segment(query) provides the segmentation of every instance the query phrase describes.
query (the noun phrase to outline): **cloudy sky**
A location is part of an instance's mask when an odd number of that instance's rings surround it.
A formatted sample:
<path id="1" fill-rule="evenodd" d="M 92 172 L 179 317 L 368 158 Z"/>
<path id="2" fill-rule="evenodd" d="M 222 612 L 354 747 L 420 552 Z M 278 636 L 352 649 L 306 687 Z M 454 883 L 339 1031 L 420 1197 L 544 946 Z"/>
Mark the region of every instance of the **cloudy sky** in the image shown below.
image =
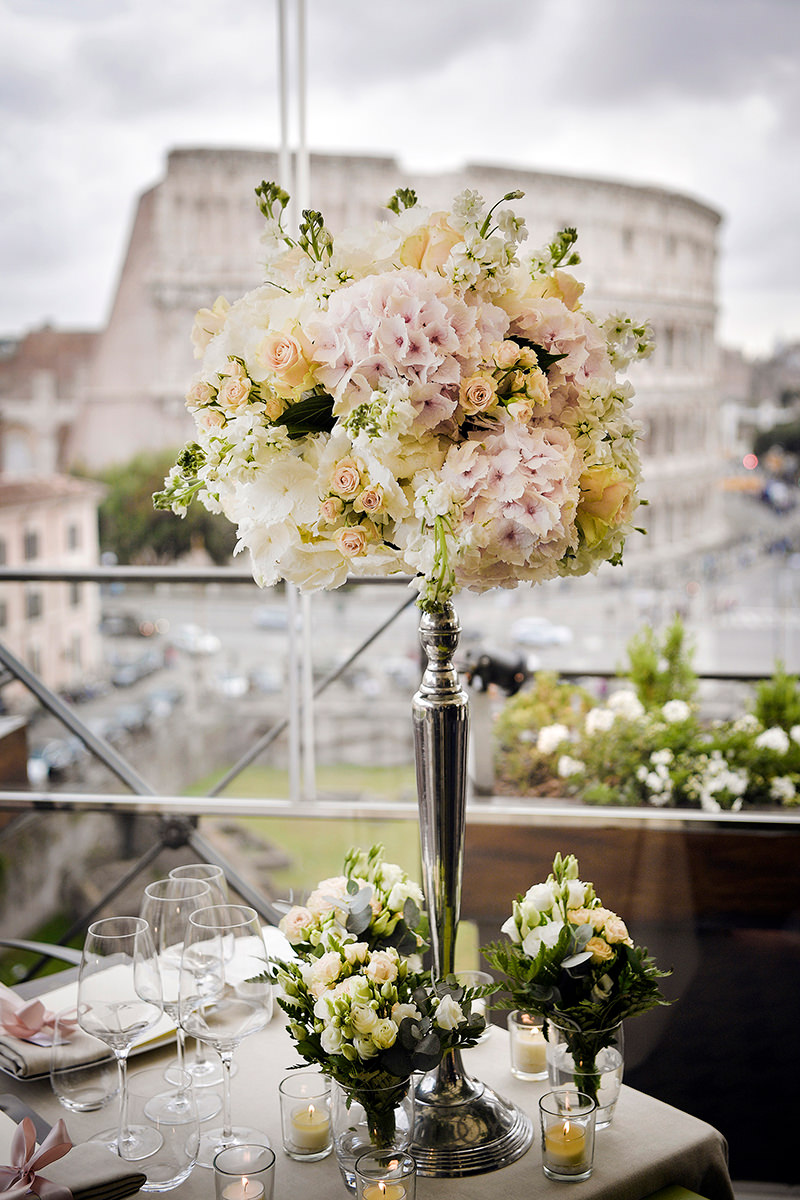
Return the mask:
<path id="1" fill-rule="evenodd" d="M 767 353 L 781 340 L 800 340 L 800 2 L 793 0 L 308 0 L 308 138 L 311 149 L 389 153 L 410 167 L 434 170 L 467 161 L 509 164 L 659 185 L 692 195 L 722 211 L 719 330 L 722 341 L 752 354 Z M 138 194 L 162 176 L 167 150 L 180 145 L 277 146 L 278 133 L 276 0 L 0 0 L 0 265 L 0 336 L 18 334 L 49 320 L 65 328 L 98 327 L 107 317 Z"/>

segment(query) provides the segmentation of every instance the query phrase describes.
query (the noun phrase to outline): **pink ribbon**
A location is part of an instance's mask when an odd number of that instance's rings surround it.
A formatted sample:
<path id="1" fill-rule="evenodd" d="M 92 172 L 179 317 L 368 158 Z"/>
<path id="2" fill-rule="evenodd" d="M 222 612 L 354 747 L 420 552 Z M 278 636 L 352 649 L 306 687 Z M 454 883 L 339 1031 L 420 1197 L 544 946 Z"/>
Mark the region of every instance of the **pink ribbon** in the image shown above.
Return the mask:
<path id="1" fill-rule="evenodd" d="M 66 1155 L 72 1147 L 63 1119 L 58 1119 L 37 1152 L 35 1130 L 32 1120 L 26 1116 L 17 1127 L 11 1145 L 11 1166 L 0 1166 L 0 1192 L 5 1200 L 19 1200 L 32 1193 L 38 1195 L 43 1200 L 72 1200 L 72 1193 L 67 1187 L 53 1183 L 37 1174 L 38 1170 Z"/>
<path id="2" fill-rule="evenodd" d="M 21 1004 L 6 996 L 0 996 L 0 1025 L 6 1034 L 43 1046 L 52 1045 L 54 1039 L 57 1014 L 49 1011 L 39 998 Z M 79 1026 L 76 1018 L 62 1016 L 58 1017 L 61 1038 L 68 1040 Z"/>

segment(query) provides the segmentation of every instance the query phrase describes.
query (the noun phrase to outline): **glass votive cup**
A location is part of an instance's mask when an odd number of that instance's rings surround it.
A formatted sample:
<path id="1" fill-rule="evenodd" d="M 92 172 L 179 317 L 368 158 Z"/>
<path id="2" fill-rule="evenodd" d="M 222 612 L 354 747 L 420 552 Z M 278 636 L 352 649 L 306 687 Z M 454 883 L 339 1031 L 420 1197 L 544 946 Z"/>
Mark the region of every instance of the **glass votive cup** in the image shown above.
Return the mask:
<path id="1" fill-rule="evenodd" d="M 332 1134 L 330 1110 L 330 1080 L 319 1072 L 291 1073 L 279 1083 L 279 1098 L 283 1149 L 288 1156 L 299 1161 L 315 1161 L 330 1155 L 332 1148 Z"/>
<path id="2" fill-rule="evenodd" d="M 235 1144 L 222 1149 L 214 1156 L 213 1165 L 216 1200 L 273 1200 L 275 1155 L 271 1149 L 262 1145 L 246 1144 Z"/>
<path id="3" fill-rule="evenodd" d="M 591 1097 L 573 1088 L 566 1087 L 546 1093 L 539 1100 L 543 1172 L 549 1179 L 559 1181 L 581 1181 L 589 1178 L 593 1168 L 595 1132 L 596 1104 Z"/>
<path id="4" fill-rule="evenodd" d="M 361 1155 L 355 1162 L 356 1196 L 358 1200 L 416 1200 L 416 1165 L 412 1155 L 396 1150 L 385 1151 L 372 1151 Z"/>
<path id="5" fill-rule="evenodd" d="M 539 1015 L 520 1010 L 513 1010 L 508 1016 L 509 1047 L 511 1071 L 516 1078 L 528 1081 L 544 1080 L 548 1078 L 547 1057 L 547 1044 L 543 1030 L 543 1018 Z"/>
<path id="6" fill-rule="evenodd" d="M 495 982 L 490 973 L 478 970 L 464 970 L 456 972 L 456 977 L 459 984 L 465 987 L 476 988 L 491 985 Z M 484 1016 L 486 1023 L 485 1028 L 478 1040 L 479 1044 L 483 1042 L 490 1036 L 492 1027 L 488 1018 L 489 997 L 481 997 L 472 1002 L 472 1011 L 477 1012 Z"/>

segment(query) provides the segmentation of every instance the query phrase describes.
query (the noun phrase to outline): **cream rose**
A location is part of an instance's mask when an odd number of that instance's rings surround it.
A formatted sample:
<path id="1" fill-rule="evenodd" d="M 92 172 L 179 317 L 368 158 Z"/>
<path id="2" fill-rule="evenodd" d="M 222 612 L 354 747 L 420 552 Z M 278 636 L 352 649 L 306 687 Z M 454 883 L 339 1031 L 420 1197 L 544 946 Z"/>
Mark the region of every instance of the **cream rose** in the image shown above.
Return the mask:
<path id="1" fill-rule="evenodd" d="M 355 1031 L 360 1035 L 373 1035 L 379 1023 L 380 1019 L 374 1009 L 370 1007 L 358 1006 L 351 1009 L 350 1020 Z"/>
<path id="2" fill-rule="evenodd" d="M 186 405 L 190 408 L 201 407 L 210 403 L 214 397 L 214 390 L 209 383 L 202 380 L 197 380 L 192 385 L 186 395 Z"/>
<path id="3" fill-rule="evenodd" d="M 442 997 L 434 1015 L 434 1023 L 444 1030 L 452 1030 L 466 1019 L 460 1004 L 449 994 Z"/>
<path id="4" fill-rule="evenodd" d="M 400 260 L 404 265 L 424 271 L 438 271 L 447 261 L 453 247 L 463 240 L 463 236 L 451 228 L 447 220 L 447 213 L 440 212 L 432 215 L 428 224 L 424 226 L 404 241 L 400 251 Z"/>
<path id="5" fill-rule="evenodd" d="M 516 366 L 519 360 L 520 352 L 520 348 L 517 343 L 511 340 L 505 340 L 498 345 L 494 353 L 494 360 L 498 369 L 506 371 Z"/>
<path id="6" fill-rule="evenodd" d="M 198 425 L 203 429 L 209 432 L 220 429 L 225 426 L 227 422 L 223 413 L 218 408 L 207 408 L 197 414 L 196 420 Z"/>
<path id="7" fill-rule="evenodd" d="M 621 525 L 632 514 L 634 486 L 633 480 L 618 468 L 611 466 L 595 466 L 584 471 L 579 480 L 580 499 L 576 518 L 589 547 L 596 545 L 603 537 L 608 527 Z"/>
<path id="8" fill-rule="evenodd" d="M 369 951 L 369 945 L 365 942 L 355 942 L 351 943 L 346 943 L 343 947 L 343 953 L 346 960 L 350 965 L 354 965 L 358 963 L 364 962 Z"/>
<path id="9" fill-rule="evenodd" d="M 229 302 L 220 295 L 215 301 L 212 308 L 201 308 L 196 314 L 194 321 L 191 337 L 194 348 L 194 356 L 199 359 L 203 354 L 212 338 L 223 329 L 230 307 Z"/>
<path id="10" fill-rule="evenodd" d="M 394 1022 L 386 1017 L 378 1021 L 377 1026 L 372 1033 L 372 1039 L 375 1045 L 380 1049 L 386 1049 L 392 1046 L 396 1041 L 398 1029 Z"/>
<path id="11" fill-rule="evenodd" d="M 338 977 L 342 966 L 342 961 L 338 953 L 330 951 L 323 955 L 312 964 L 309 983 L 309 989 L 315 998 L 320 998 L 322 994 Z"/>
<path id="12" fill-rule="evenodd" d="M 308 371 L 308 365 L 297 340 L 289 334 L 270 331 L 259 345 L 256 354 L 259 363 L 278 376 L 281 382 L 293 387 L 299 387 Z"/>

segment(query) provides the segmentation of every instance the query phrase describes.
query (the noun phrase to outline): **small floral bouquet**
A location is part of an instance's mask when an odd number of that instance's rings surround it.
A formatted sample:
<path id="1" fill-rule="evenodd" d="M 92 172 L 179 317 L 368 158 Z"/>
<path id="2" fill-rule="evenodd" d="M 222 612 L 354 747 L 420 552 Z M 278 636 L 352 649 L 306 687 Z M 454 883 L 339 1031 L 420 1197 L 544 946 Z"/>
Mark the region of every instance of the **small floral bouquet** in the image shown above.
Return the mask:
<path id="1" fill-rule="evenodd" d="M 594 1062 L 599 1051 L 609 1044 L 609 1034 L 623 1019 L 667 1003 L 657 981 L 669 973 L 660 971 L 644 949 L 635 946 L 621 917 L 602 905 L 591 883 L 581 882 L 576 857 L 556 855 L 548 880 L 533 886 L 513 903 L 512 915 L 501 928 L 511 941 L 494 943 L 482 950 L 489 963 L 504 975 L 511 1006 L 538 1013 L 567 1031 L 567 1041 L 576 1065 L 576 1085 L 595 1097 L 600 1081 Z"/>
<path id="2" fill-rule="evenodd" d="M 279 1002 L 289 1016 L 288 1028 L 301 1058 L 316 1065 L 364 1106 L 375 1146 L 389 1146 L 394 1132 L 394 1107 L 415 1071 L 428 1071 L 439 1064 L 448 1049 L 475 1045 L 485 1026 L 484 1017 L 471 1006 L 481 990 L 462 988 L 452 976 L 434 986 L 427 974 L 417 970 L 393 948 L 372 951 L 366 942 L 348 942 L 337 948 L 332 938 L 329 949 L 307 962 L 281 963 L 277 977 L 283 992 Z"/>
<path id="3" fill-rule="evenodd" d="M 474 1045 L 485 1027 L 485 1017 L 471 1006 L 487 989 L 461 987 L 453 976 L 434 984 L 422 965 L 425 923 L 420 907 L 422 891 L 398 865 L 384 862 L 382 845 L 365 852 L 352 848 L 345 858 L 344 875 L 320 882 L 304 906 L 292 908 L 280 924 L 295 950 L 296 959 L 278 964 L 276 980 L 283 990 L 279 1002 L 289 1016 L 288 1029 L 302 1058 L 318 1066 L 364 1107 L 375 1145 L 389 1145 L 394 1126 L 394 1106 L 414 1072 L 431 1070 L 453 1047 Z"/>
<path id="4" fill-rule="evenodd" d="M 466 190 L 445 213 L 423 209 L 410 189 L 399 189 L 387 206 L 386 220 L 333 237 L 319 212 L 306 210 L 296 239 L 281 225 L 289 195 L 266 181 L 255 190 L 265 219 L 265 283 L 232 304 L 222 298 L 197 314 L 192 341 L 203 364 L 186 397 L 196 425 L 196 440 L 184 448 L 154 503 L 182 515 L 195 495 L 212 512 L 222 512 L 239 528 L 237 550 L 249 550 L 255 579 L 263 587 L 285 579 L 308 591 L 339 587 L 351 574 L 415 576 L 422 608 L 438 608 L 460 587 L 476 591 L 595 571 L 601 562 L 619 563 L 639 502 L 638 426 L 630 417 L 631 388 L 616 373 L 652 350 L 651 329 L 617 313 L 600 322 L 580 305 L 583 285 L 564 269 L 579 262 L 575 229 L 564 230 L 545 248 L 524 259 L 517 252 L 527 233 L 523 220 L 502 204 L 522 197 L 514 191 L 490 208 L 476 191 Z"/>
<path id="5" fill-rule="evenodd" d="M 376 845 L 367 852 L 352 848 L 344 860 L 344 874 L 321 881 L 302 905 L 293 906 L 281 920 L 280 927 L 298 956 L 308 958 L 334 944 L 359 940 L 366 943 L 370 950 L 392 947 L 405 956 L 420 953 L 427 931 L 425 918 L 421 910 L 423 895 L 421 888 L 400 866 L 384 861 L 384 846 Z"/>

